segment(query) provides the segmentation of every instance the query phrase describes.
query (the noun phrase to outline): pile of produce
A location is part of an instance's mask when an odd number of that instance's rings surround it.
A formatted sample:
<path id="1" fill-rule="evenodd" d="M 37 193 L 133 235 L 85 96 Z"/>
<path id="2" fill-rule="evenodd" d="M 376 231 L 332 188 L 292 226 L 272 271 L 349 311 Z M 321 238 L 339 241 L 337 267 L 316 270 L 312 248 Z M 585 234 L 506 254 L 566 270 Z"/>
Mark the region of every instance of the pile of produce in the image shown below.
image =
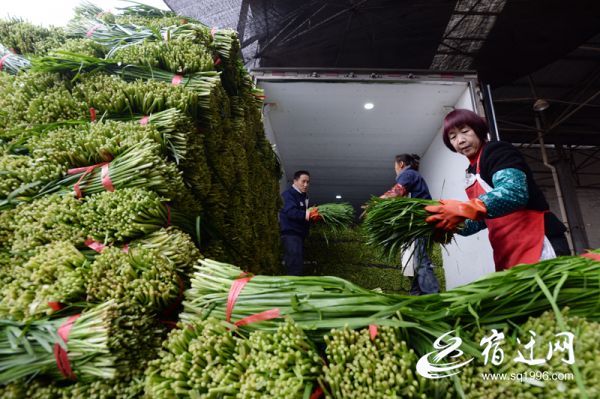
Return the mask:
<path id="1" fill-rule="evenodd" d="M 0 396 L 8 398 L 120 398 L 153 397 L 233 398 L 470 397 L 598 397 L 597 373 L 600 272 L 599 256 L 566 257 L 515 267 L 443 293 L 416 297 L 372 290 L 334 276 L 300 277 L 265 275 L 279 269 L 279 230 L 277 226 L 279 162 L 263 132 L 260 109 L 263 97 L 238 58 L 240 44 L 233 30 L 208 28 L 195 20 L 135 3 L 115 15 L 84 3 L 66 30 L 36 28 L 17 20 L 0 23 L 3 65 L 0 74 L 0 241 Z M 507 350 L 515 351 L 532 330 L 547 341 L 560 331 L 574 332 L 576 361 L 567 365 L 557 356 L 541 369 L 574 373 L 575 379 L 562 384 L 509 385 L 481 380 L 480 373 L 497 371 L 482 361 L 483 338 L 493 329 L 506 333 Z M 427 237 L 428 246 L 451 237 L 433 237 L 433 227 L 425 223 L 424 200 L 398 198 L 371 202 L 364 224 L 371 244 L 383 248 L 383 253 L 357 254 L 355 259 L 397 266 L 398 257 L 416 238 Z M 461 374 L 437 382 L 416 373 L 416 363 L 454 340 L 439 341 L 449 331 L 462 339 L 460 359 L 475 359 Z M 325 204 L 318 207 L 326 244 L 332 250 L 345 235 L 355 216 L 346 204 Z"/>
<path id="2" fill-rule="evenodd" d="M 364 288 L 371 289 L 381 289 L 385 292 L 408 293 L 411 286 L 410 277 L 407 277 L 402 269 L 402 256 L 392 258 L 384 255 L 379 248 L 367 245 L 365 236 L 360 226 L 340 229 L 333 233 L 325 226 L 316 225 L 311 228 L 310 233 L 305 242 L 305 258 L 310 265 L 309 274 L 335 276 L 340 277 Z M 441 285 L 442 292 L 445 288 L 445 280 L 442 257 L 442 250 L 440 245 L 435 245 L 430 254 L 435 274 Z"/>
<path id="3" fill-rule="evenodd" d="M 146 366 L 157 356 L 163 341 L 177 320 L 183 295 L 197 260 L 205 254 L 241 264 L 256 272 L 271 272 L 279 270 L 278 221 L 280 164 L 264 134 L 261 117 L 262 97 L 238 58 L 239 42 L 233 30 L 212 30 L 198 22 L 138 4 L 113 15 L 88 4 L 83 4 L 66 30 L 38 28 L 18 20 L 0 22 L 0 90 L 0 175 L 0 336 L 0 397 L 134 397 L 143 393 Z"/>
<path id="4" fill-rule="evenodd" d="M 275 397 L 282 398 L 302 398 L 316 386 L 316 379 L 321 374 L 322 361 L 313 345 L 298 326 L 289 320 L 282 324 L 272 334 L 260 331 L 253 333 L 246 337 L 231 329 L 232 325 L 210 318 L 194 322 L 172 332 L 159 355 L 159 359 L 152 361 L 147 371 L 146 394 L 152 398 L 179 397 L 189 397 L 208 398 L 212 397 L 251 398 Z"/>
<path id="5" fill-rule="evenodd" d="M 0 84 L 5 94 L 1 100 L 2 160 L 11 176 L 0 194 L 0 209 L 7 209 L 51 193 L 69 193 L 74 186 L 78 196 L 92 195 L 101 191 L 140 186 L 158 193 L 175 209 L 182 210 L 190 221 L 200 216 L 200 226 L 180 226 L 202 238 L 203 252 L 210 256 L 242 264 L 253 271 L 272 272 L 277 270 L 279 241 L 276 214 L 280 201 L 277 182 L 281 172 L 277 158 L 264 135 L 260 113 L 261 97 L 238 57 L 239 44 L 235 32 L 228 30 L 213 30 L 195 21 L 140 5 L 126 8 L 122 14 L 113 15 L 87 4 L 78 8 L 60 43 L 50 50 L 37 51 L 35 46 L 28 46 L 38 57 L 32 57 L 30 67 L 23 67 L 17 76 L 1 75 Z M 23 25 L 12 23 L 0 40 L 14 43 L 13 29 L 21 29 Z M 262 189 L 251 190 L 250 181 Z"/>
<path id="6" fill-rule="evenodd" d="M 465 355 L 475 358 L 481 358 L 481 345 L 472 334 L 479 329 L 511 328 L 546 311 L 552 311 L 556 314 L 565 306 L 571 307 L 571 314 L 592 321 L 600 320 L 598 301 L 599 280 L 595 277 L 600 273 L 600 261 L 584 257 L 563 257 L 529 265 L 521 265 L 500 273 L 496 273 L 464 286 L 442 293 L 417 297 L 388 294 L 365 290 L 341 279 L 330 277 L 256 276 L 245 275 L 238 267 L 202 259 L 192 280 L 192 286 L 187 292 L 181 319 L 188 324 L 208 317 L 238 324 L 243 331 L 276 331 L 283 317 L 291 317 L 316 343 L 332 339 L 323 337 L 332 329 L 346 328 L 355 329 L 376 325 L 397 328 L 400 336 L 417 355 L 421 356 L 431 351 L 434 341 L 446 333 L 453 331 L 462 338 L 461 348 Z M 344 397 L 338 384 L 348 390 L 364 378 L 371 382 L 362 385 L 369 392 L 370 386 L 377 393 L 388 388 L 383 383 L 379 384 L 374 376 L 353 377 L 349 375 L 339 377 L 331 376 L 335 380 L 326 384 L 336 390 L 338 397 Z M 445 397 L 446 388 L 442 386 L 421 386 L 418 381 L 412 394 L 428 392 Z M 458 395 L 462 390 L 456 376 L 452 386 L 458 385 L 451 395 Z M 581 392 L 581 385 L 594 384 L 585 378 L 577 388 Z M 354 334 L 346 331 L 344 337 Z"/>

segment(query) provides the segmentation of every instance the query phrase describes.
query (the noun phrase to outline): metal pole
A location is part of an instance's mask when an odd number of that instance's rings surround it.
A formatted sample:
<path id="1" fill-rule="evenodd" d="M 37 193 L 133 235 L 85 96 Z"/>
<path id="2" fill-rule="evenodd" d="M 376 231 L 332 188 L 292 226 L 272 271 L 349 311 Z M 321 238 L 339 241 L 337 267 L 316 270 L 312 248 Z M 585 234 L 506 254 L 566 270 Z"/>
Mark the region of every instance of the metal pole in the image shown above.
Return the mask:
<path id="1" fill-rule="evenodd" d="M 556 147 L 559 158 L 556 163 L 556 170 L 562 189 L 563 196 L 565 201 L 565 207 L 569 224 L 570 232 L 573 244 L 573 248 L 577 254 L 585 252 L 589 248 L 589 244 L 581 211 L 577 198 L 576 189 L 570 167 L 564 156 L 564 151 L 561 144 L 557 144 Z"/>
<path id="2" fill-rule="evenodd" d="M 561 220 L 566 226 L 569 233 L 566 237 L 572 254 L 574 248 L 573 241 L 566 211 L 559 178 L 555 167 L 549 163 L 544 141 L 543 134 L 542 124 L 540 120 L 540 116 L 535 112 L 535 120 L 538 131 L 538 137 L 543 163 L 545 166 L 551 170 L 555 190 L 556 190 L 557 199 L 561 215 Z"/>

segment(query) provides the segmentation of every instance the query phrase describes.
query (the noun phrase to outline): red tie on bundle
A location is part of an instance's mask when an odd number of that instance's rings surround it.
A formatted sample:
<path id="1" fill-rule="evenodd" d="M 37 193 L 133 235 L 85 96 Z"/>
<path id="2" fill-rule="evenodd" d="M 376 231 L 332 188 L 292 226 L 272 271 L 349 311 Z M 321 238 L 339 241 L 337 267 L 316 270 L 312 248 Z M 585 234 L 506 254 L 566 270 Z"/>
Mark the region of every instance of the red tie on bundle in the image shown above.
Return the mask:
<path id="1" fill-rule="evenodd" d="M 77 198 L 81 198 L 83 194 L 80 186 L 84 178 L 88 175 L 93 172 L 93 170 L 99 167 L 101 168 L 101 181 L 104 188 L 108 191 L 113 192 L 115 189 L 109 174 L 109 166 L 110 162 L 105 162 L 97 164 L 86 167 L 74 168 L 68 170 L 66 174 L 72 175 L 84 172 L 76 183 L 73 188 L 75 192 Z"/>
<path id="2" fill-rule="evenodd" d="M 243 277 L 235 280 L 232 284 L 229 292 L 226 310 L 226 321 L 231 323 L 231 316 L 238 297 L 244 287 L 254 276 L 250 276 L 248 277 Z M 240 319 L 234 323 L 236 326 L 240 326 L 281 317 L 280 308 L 275 308 L 268 310 Z"/>
<path id="3" fill-rule="evenodd" d="M 77 379 L 71 367 L 67 352 L 59 343 L 55 343 L 54 348 L 54 354 L 57 366 L 62 375 L 69 379 L 73 380 Z M 75 321 L 81 316 L 80 314 L 69 317 L 59 328 L 58 331 L 58 335 L 63 341 L 66 347 L 68 341 L 68 337 Z"/>

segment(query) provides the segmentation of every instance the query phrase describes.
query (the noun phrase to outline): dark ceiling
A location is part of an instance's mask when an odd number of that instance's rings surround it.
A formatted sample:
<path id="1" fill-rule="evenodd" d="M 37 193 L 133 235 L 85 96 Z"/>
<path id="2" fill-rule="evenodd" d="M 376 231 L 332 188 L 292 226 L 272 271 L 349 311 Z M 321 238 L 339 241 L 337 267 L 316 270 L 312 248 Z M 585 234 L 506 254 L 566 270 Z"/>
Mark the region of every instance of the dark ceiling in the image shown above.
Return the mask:
<path id="1" fill-rule="evenodd" d="M 600 146 L 600 0 L 309 0 L 300 2 L 295 0 L 165 0 L 175 12 L 196 18 L 211 26 L 236 28 L 240 36 L 244 60 L 249 67 L 411 69 L 477 71 L 483 83 L 490 84 L 501 139 L 526 147 L 535 146 L 539 141 L 539 129 L 546 144 L 562 144 L 567 151 L 590 151 L 589 146 Z M 533 103 L 541 97 L 549 104 L 537 128 Z M 590 160 L 600 160 L 594 152 Z"/>

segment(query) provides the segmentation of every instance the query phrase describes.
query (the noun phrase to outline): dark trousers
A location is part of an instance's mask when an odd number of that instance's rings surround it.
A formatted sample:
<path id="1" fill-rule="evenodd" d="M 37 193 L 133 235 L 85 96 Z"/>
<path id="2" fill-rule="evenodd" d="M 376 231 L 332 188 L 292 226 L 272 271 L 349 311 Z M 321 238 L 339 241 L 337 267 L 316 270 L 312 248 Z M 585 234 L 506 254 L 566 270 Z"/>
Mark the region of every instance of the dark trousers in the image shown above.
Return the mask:
<path id="1" fill-rule="evenodd" d="M 413 264 L 414 264 L 414 275 L 410 292 L 411 295 L 418 295 L 434 293 L 439 293 L 439 283 L 434 273 L 431 261 L 427 253 L 425 239 L 421 238 L 416 240 L 415 241 L 415 249 L 412 256 L 415 257 Z"/>
<path id="2" fill-rule="evenodd" d="M 549 240 L 557 256 L 567 256 L 571 255 L 571 253 L 568 242 L 564 234 L 552 236 L 547 236 L 548 240 Z"/>
<path id="3" fill-rule="evenodd" d="M 282 235 L 282 241 L 284 248 L 284 261 L 287 275 L 300 276 L 304 274 L 304 238 L 297 235 Z"/>

